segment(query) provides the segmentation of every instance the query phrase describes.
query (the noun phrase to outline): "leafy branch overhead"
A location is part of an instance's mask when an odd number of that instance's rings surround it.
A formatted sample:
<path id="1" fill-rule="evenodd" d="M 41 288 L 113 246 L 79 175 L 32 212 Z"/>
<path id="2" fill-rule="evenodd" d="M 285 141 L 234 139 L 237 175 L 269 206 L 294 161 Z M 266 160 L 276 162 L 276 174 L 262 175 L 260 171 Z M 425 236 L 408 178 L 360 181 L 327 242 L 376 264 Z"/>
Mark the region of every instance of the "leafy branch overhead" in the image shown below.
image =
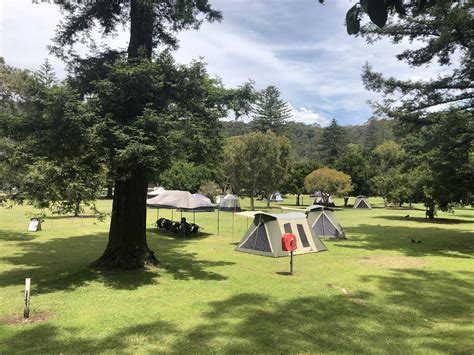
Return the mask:
<path id="1" fill-rule="evenodd" d="M 385 26 L 390 16 L 396 14 L 402 17 L 407 16 L 410 12 L 412 16 L 416 16 L 434 5 L 438 2 L 460 3 L 463 0 L 412 0 L 408 1 L 398 0 L 361 0 L 350 8 L 346 14 L 346 26 L 348 34 L 353 35 L 358 34 L 361 28 L 361 20 L 364 14 L 368 15 L 371 22 L 381 28 Z M 324 3 L 326 0 L 319 0 L 320 3 Z"/>

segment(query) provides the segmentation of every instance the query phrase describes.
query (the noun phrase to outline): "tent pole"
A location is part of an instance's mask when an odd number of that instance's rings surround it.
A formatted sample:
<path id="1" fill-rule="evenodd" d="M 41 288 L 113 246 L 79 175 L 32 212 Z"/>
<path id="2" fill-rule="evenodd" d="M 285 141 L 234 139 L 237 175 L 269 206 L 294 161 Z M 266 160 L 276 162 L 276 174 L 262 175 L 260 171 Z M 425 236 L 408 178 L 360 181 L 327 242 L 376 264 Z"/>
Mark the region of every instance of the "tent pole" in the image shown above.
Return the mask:
<path id="1" fill-rule="evenodd" d="M 235 210 L 232 214 L 232 240 L 233 242 L 234 232 L 234 224 L 235 214 Z"/>

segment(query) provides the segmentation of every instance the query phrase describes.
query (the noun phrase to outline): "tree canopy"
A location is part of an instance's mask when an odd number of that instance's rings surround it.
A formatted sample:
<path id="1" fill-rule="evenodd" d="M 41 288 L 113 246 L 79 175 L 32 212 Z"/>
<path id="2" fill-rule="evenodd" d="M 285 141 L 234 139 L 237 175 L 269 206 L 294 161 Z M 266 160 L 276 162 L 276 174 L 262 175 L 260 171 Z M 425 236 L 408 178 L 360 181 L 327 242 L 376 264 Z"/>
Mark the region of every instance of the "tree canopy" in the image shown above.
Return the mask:
<path id="1" fill-rule="evenodd" d="M 276 133 L 282 133 L 287 120 L 292 117 L 291 110 L 289 107 L 288 103 L 281 99 L 280 98 L 280 92 L 276 86 L 269 86 L 256 95 L 256 100 L 254 105 L 252 125 L 253 129 L 265 133 L 268 129 Z"/>
<path id="2" fill-rule="evenodd" d="M 289 140 L 285 137 L 279 136 L 268 130 L 266 133 L 254 132 L 241 136 L 233 137 L 228 140 L 225 146 L 225 169 L 229 176 L 233 191 L 239 193 L 247 195 L 251 198 L 251 208 L 254 209 L 254 198 L 258 192 L 264 192 L 268 195 L 272 194 L 283 184 L 283 180 L 287 170 L 290 147 Z"/>
<path id="3" fill-rule="evenodd" d="M 305 177 L 305 189 L 310 192 L 322 191 L 323 195 L 322 196 L 327 205 L 328 200 L 331 195 L 342 196 L 352 191 L 352 182 L 350 176 L 337 170 L 326 167 L 323 167 L 312 172 Z"/>

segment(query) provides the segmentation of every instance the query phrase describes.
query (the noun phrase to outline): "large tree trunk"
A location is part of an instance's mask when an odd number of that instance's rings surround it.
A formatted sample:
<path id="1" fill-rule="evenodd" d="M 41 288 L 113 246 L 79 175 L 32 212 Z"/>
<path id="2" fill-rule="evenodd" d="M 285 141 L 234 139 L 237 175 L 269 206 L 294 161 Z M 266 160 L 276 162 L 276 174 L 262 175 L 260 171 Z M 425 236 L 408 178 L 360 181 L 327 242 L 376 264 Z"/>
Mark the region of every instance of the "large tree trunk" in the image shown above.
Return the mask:
<path id="1" fill-rule="evenodd" d="M 112 213 L 108 244 L 103 256 L 93 264 L 94 267 L 126 270 L 146 267 L 158 264 L 153 252 L 148 248 L 146 240 L 146 207 L 147 179 L 145 169 L 137 166 L 131 171 L 118 167 L 117 171 L 130 174 L 127 179 L 115 179 L 115 184 Z M 141 57 L 151 59 L 153 47 L 153 26 L 154 12 L 152 2 L 148 2 L 136 0 L 130 0 L 130 40 L 128 50 L 128 58 L 134 58 Z M 129 103 L 129 119 L 133 120 L 142 112 L 143 108 L 138 106 L 133 103 Z"/>
<path id="2" fill-rule="evenodd" d="M 270 207 L 271 198 L 272 194 L 267 194 L 267 208 L 271 208 Z"/>
<path id="3" fill-rule="evenodd" d="M 297 194 L 296 197 L 296 206 L 300 206 L 300 194 Z"/>
<path id="4" fill-rule="evenodd" d="M 106 198 L 111 199 L 113 196 L 113 184 L 111 183 L 110 182 L 107 186 L 107 193 Z"/>
<path id="5" fill-rule="evenodd" d="M 136 169 L 130 178 L 126 180 L 117 179 L 115 182 L 115 188 L 108 244 L 103 256 L 93 264 L 94 267 L 126 270 L 145 267 L 158 264 L 154 254 L 148 247 L 146 240 L 146 202 L 147 182 L 143 171 Z"/>
<path id="6" fill-rule="evenodd" d="M 435 205 L 431 203 L 427 205 L 426 213 L 426 217 L 431 220 L 433 220 L 435 217 Z"/>

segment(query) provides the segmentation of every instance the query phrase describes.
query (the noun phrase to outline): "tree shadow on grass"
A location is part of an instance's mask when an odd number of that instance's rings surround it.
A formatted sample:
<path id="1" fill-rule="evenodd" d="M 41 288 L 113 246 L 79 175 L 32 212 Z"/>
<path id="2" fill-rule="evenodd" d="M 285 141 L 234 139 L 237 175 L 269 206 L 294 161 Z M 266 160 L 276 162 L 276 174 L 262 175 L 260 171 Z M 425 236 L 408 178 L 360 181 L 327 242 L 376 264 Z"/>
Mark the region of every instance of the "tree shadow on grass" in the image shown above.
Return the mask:
<path id="1" fill-rule="evenodd" d="M 401 252 L 408 256 L 443 256 L 457 258 L 465 258 L 469 259 L 474 257 L 474 233 L 469 230 L 450 229 L 430 227 L 428 228 L 418 228 L 394 226 L 368 225 L 364 224 L 356 227 L 346 227 L 345 230 L 348 240 L 343 243 L 338 243 L 338 247 L 355 249 L 376 250 L 388 250 Z M 411 238 L 417 241 L 420 239 L 421 243 L 412 243 Z"/>
<path id="2" fill-rule="evenodd" d="M 448 224 L 446 225 L 453 224 L 474 224 L 474 219 L 470 220 L 459 219 L 453 218 L 436 218 L 432 220 L 421 217 L 409 217 L 407 218 L 403 216 L 377 216 L 372 218 L 390 220 L 395 221 L 412 222 L 416 222 L 428 224 L 441 224 L 439 225 Z"/>
<path id="3" fill-rule="evenodd" d="M 471 288 L 474 274 L 469 271 L 462 280 L 454 273 L 419 270 L 392 271 L 387 275 L 368 275 L 360 278 L 361 288 L 368 284 L 381 290 L 377 295 L 363 290 L 350 289 L 351 296 L 342 294 L 337 287 L 331 288 L 328 295 L 318 297 L 274 298 L 266 294 L 238 293 L 226 299 L 209 302 L 207 311 L 195 315 L 203 320 L 190 328 L 164 321 L 145 321 L 126 328 L 114 329 L 112 324 L 104 331 L 108 334 L 105 338 L 89 333 L 89 339 L 83 335 L 84 329 L 60 329 L 47 322 L 36 326 L 25 326 L 23 330 L 5 338 L 0 352 L 11 353 L 19 351 L 44 353 L 61 352 L 136 352 L 211 353 L 293 353 L 297 352 L 378 353 L 396 352 L 409 354 L 414 352 L 473 353 L 470 331 L 471 313 L 474 300 Z M 291 284 L 291 278 L 279 280 Z"/>
<path id="4" fill-rule="evenodd" d="M 153 339 L 154 342 L 159 343 L 168 335 L 177 333 L 176 329 L 172 323 L 161 321 L 143 323 L 119 330 L 102 339 L 85 339 L 79 335 L 81 329 L 73 328 L 61 329 L 48 323 L 23 326 L 22 331 L 11 337 L 6 339 L 6 342 L 0 346 L 0 353 L 24 353 L 28 354 L 37 353 L 102 353 L 113 349 L 117 352 L 121 353 L 126 349 L 132 352 L 136 348 L 144 345 L 148 339 Z M 67 338 L 67 334 L 73 335 Z"/>
<path id="5" fill-rule="evenodd" d="M 462 349 L 467 352 L 469 348 L 469 314 L 474 301 L 469 282 L 460 280 L 447 272 L 416 271 L 406 274 L 397 271 L 386 277 L 370 276 L 360 281 L 367 283 L 377 283 L 382 290 L 383 301 L 368 292 L 352 290 L 352 297 L 344 296 L 336 287 L 333 294 L 327 297 L 301 297 L 284 301 L 259 294 L 239 294 L 222 301 L 211 302 L 212 310 L 205 314 L 206 321 L 178 340 L 174 346 L 173 351 L 180 353 L 192 348 L 197 352 L 207 352 L 220 346 L 217 351 L 223 353 L 253 352 L 292 353 L 296 352 L 385 353 L 396 347 L 398 353 L 412 353 L 421 349 L 425 351 L 451 352 L 455 349 Z M 454 331 L 433 329 L 437 323 L 463 324 Z M 413 337 L 418 337 L 419 342 L 406 342 Z"/>
<path id="6" fill-rule="evenodd" d="M 0 263 L 13 266 L 9 270 L 3 271 L 0 275 L 0 287 L 18 285 L 21 289 L 25 278 L 30 277 L 32 281 L 32 292 L 39 293 L 46 293 L 73 289 L 84 286 L 92 282 L 99 282 L 113 289 L 132 290 L 142 286 L 157 283 L 161 273 L 168 273 L 180 280 L 194 279 L 214 281 L 226 279 L 226 277 L 208 269 L 216 267 L 234 264 L 226 261 L 213 261 L 201 259 L 197 253 L 189 252 L 184 249 L 188 242 L 160 236 L 149 242 L 150 247 L 155 251 L 160 263 L 157 268 L 146 270 L 137 270 L 118 272 L 91 269 L 90 264 L 99 258 L 105 249 L 107 242 L 107 233 L 101 233 L 90 235 L 48 239 L 44 240 L 38 238 L 30 239 L 30 234 L 8 231 L 0 231 L 0 240 L 17 241 L 15 254 L 0 256 Z"/>

